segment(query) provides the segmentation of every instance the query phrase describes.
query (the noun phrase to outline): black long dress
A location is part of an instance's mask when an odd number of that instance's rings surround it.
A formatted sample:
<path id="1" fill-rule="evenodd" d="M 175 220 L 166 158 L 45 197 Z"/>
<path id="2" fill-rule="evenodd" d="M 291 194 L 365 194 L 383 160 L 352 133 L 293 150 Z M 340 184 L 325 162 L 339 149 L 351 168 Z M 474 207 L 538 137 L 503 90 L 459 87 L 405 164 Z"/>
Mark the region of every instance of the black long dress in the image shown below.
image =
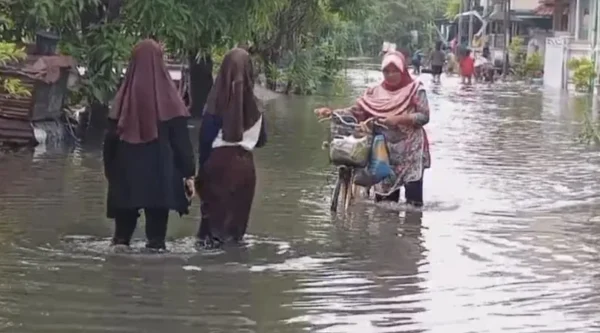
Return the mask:
<path id="1" fill-rule="evenodd" d="M 188 214 L 189 202 L 185 195 L 183 179 L 194 176 L 195 172 L 195 165 L 193 149 L 190 141 L 186 117 L 179 117 L 159 123 L 158 136 L 157 140 L 148 143 L 138 144 L 131 144 L 121 140 L 116 133 L 116 121 L 110 120 L 105 138 L 103 152 L 105 175 L 108 181 L 107 210 L 107 218 L 116 218 L 116 210 L 127 209 L 159 208 L 177 211 L 181 214 Z"/>

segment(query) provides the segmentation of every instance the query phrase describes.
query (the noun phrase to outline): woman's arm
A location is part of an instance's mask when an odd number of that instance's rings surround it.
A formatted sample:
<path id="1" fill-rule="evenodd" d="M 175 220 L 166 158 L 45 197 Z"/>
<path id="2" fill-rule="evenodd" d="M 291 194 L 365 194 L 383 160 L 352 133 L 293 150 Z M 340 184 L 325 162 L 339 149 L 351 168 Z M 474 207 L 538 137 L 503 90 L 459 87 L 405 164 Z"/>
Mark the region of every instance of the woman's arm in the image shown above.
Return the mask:
<path id="1" fill-rule="evenodd" d="M 181 172 L 183 177 L 187 179 L 193 177 L 195 173 L 195 166 L 193 149 L 191 144 L 187 122 L 187 118 L 183 117 L 177 117 L 169 121 L 169 131 L 170 143 L 174 153 L 175 163 L 177 169 Z"/>
<path id="2" fill-rule="evenodd" d="M 202 121 L 200 130 L 199 147 L 199 158 L 198 169 L 201 170 L 205 162 L 207 161 L 212 150 L 212 145 L 220 130 L 222 126 L 222 122 L 221 118 L 215 115 L 207 113 L 204 113 Z"/>
<path id="3" fill-rule="evenodd" d="M 261 118 L 261 125 L 259 137 L 256 146 L 256 148 L 260 148 L 264 147 L 267 142 L 266 122 L 264 114 L 263 114 Z"/>
<path id="4" fill-rule="evenodd" d="M 413 125 L 420 127 L 425 126 L 429 122 L 430 108 L 429 110 L 428 100 L 426 95 L 426 91 L 423 89 L 417 92 L 416 99 L 416 103 L 415 112 L 409 115 L 412 117 Z"/>
<path id="5" fill-rule="evenodd" d="M 341 114 L 349 114 L 356 118 L 359 122 L 363 122 L 371 118 L 371 115 L 363 110 L 362 109 L 359 105 L 355 105 L 350 107 L 341 109 L 337 109 L 332 112 L 335 112 Z"/>

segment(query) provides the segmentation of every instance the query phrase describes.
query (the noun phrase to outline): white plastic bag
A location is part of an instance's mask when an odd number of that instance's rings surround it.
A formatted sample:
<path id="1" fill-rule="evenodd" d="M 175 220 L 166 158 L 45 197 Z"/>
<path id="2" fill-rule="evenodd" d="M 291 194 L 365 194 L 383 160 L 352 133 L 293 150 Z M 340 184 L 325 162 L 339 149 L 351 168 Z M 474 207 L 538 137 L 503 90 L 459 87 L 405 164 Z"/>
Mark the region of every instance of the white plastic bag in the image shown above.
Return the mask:
<path id="1" fill-rule="evenodd" d="M 334 165 L 341 165 L 360 168 L 365 167 L 368 163 L 372 142 L 372 136 L 366 136 L 358 138 L 354 136 L 350 135 L 348 136 L 336 137 L 331 141 L 330 148 L 330 159 Z"/>

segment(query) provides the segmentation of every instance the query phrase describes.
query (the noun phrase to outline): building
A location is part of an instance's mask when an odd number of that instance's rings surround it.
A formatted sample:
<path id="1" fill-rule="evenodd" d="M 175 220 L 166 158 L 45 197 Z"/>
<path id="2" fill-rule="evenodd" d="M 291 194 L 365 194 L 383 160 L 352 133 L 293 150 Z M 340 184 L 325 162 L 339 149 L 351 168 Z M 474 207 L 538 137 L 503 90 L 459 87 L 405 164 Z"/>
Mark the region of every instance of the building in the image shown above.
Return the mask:
<path id="1" fill-rule="evenodd" d="M 571 74 L 567 67 L 569 59 L 585 57 L 592 59 L 597 58 L 598 32 L 600 18 L 598 14 L 598 1 L 588 0 L 539 0 L 538 7 L 534 10 L 538 13 L 552 13 L 553 19 L 553 36 L 546 40 L 547 55 L 545 59 L 545 68 L 562 68 L 562 72 L 556 71 L 552 73 L 545 72 L 544 80 L 546 85 L 559 88 L 568 89 Z M 596 72 L 600 72 L 600 67 L 597 61 L 596 66 Z M 548 57 L 548 52 L 551 48 L 552 55 Z M 594 49 L 596 49 L 596 57 L 594 57 Z"/>

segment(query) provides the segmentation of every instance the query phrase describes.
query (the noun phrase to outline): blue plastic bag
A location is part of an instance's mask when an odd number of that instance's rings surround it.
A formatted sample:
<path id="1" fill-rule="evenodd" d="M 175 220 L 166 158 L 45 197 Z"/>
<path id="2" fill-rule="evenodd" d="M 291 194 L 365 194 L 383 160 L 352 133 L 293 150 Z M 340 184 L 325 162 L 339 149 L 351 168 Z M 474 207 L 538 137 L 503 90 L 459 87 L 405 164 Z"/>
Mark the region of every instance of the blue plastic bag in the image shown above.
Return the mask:
<path id="1" fill-rule="evenodd" d="M 389 176 L 393 173 L 393 171 L 390 165 L 389 156 L 385 140 L 383 135 L 376 135 L 374 138 L 373 143 L 370 162 L 369 166 L 369 170 L 373 178 L 373 179 L 377 184 Z"/>
<path id="2" fill-rule="evenodd" d="M 356 173 L 354 183 L 359 186 L 370 187 L 382 181 L 393 174 L 393 170 L 390 164 L 389 155 L 386 144 L 385 139 L 383 135 L 376 135 L 373 140 L 371 151 L 371 156 L 369 164 L 366 168 L 360 170 Z"/>

